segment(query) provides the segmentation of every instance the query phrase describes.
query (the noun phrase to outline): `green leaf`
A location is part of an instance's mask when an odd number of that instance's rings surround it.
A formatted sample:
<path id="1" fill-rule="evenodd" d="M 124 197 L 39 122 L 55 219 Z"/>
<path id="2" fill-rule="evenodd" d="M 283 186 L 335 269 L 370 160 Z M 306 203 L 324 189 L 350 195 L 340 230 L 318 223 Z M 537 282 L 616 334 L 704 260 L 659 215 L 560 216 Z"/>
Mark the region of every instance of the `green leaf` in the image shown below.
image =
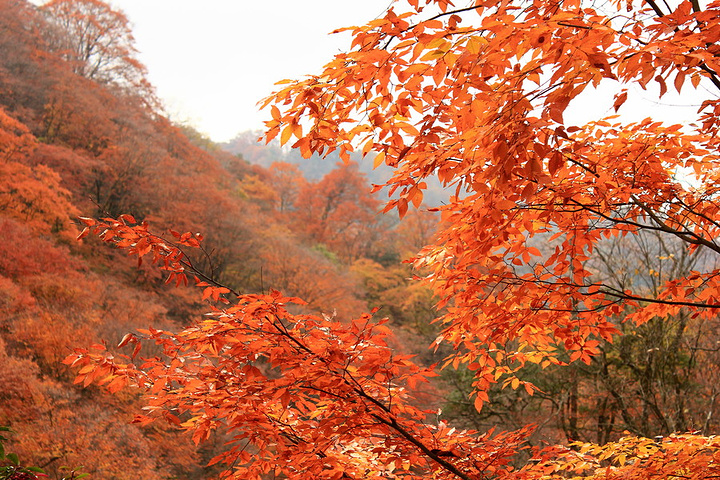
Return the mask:
<path id="1" fill-rule="evenodd" d="M 44 474 L 45 473 L 43 469 L 39 467 L 26 467 L 25 469 L 33 472 L 40 473 Z"/>
<path id="2" fill-rule="evenodd" d="M 4 460 L 5 458 L 5 454 L 4 447 L 1 441 L 0 442 L 0 460 Z"/>
<path id="3" fill-rule="evenodd" d="M 14 465 L 19 466 L 19 460 L 17 454 L 13 453 L 8 453 L 6 456 L 7 459 L 11 461 Z"/>
<path id="4" fill-rule="evenodd" d="M 89 476 L 89 473 L 83 473 L 73 478 L 77 479 L 75 480 L 78 480 L 85 477 Z"/>

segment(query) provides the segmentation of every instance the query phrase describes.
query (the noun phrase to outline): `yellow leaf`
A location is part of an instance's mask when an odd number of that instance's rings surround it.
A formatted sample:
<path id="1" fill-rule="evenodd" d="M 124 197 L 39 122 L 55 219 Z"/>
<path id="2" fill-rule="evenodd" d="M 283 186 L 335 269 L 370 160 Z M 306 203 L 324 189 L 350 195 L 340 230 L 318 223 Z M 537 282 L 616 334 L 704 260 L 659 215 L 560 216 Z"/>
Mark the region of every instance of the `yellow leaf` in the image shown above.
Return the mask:
<path id="1" fill-rule="evenodd" d="M 282 132 L 280 141 L 282 145 L 286 144 L 290 138 L 293 132 L 293 125 L 289 125 L 284 128 Z"/>
<path id="2" fill-rule="evenodd" d="M 376 168 L 384 162 L 385 156 L 385 152 L 381 152 L 376 155 L 376 156 L 373 163 L 373 167 L 374 169 Z"/>

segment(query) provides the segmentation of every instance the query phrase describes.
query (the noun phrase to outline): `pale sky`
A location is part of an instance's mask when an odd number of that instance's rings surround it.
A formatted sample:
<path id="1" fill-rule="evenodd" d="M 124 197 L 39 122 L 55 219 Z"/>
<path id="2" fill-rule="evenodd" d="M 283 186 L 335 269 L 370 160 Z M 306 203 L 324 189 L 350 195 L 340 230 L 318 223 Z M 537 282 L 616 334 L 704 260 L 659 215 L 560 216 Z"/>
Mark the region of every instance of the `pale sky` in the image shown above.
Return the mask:
<path id="1" fill-rule="evenodd" d="M 381 15 L 390 4 L 388 0 L 111 0 L 112 4 L 124 11 L 132 22 L 140 59 L 148 68 L 150 81 L 155 85 L 173 121 L 189 123 L 201 132 L 220 142 L 228 140 L 241 131 L 262 128 L 268 113 L 258 111 L 256 103 L 273 91 L 275 82 L 288 78 L 300 78 L 307 74 L 315 73 L 338 52 L 348 50 L 350 34 L 328 35 L 332 30 L 346 26 L 363 24 Z M 659 117 L 671 122 L 685 122 L 694 118 L 699 102 L 695 99 L 677 97 L 673 89 L 658 103 L 654 85 L 648 93 L 633 85 L 627 104 L 620 110 L 624 120 L 637 121 L 648 116 Z M 612 94 L 601 95 L 590 91 L 567 112 L 566 120 L 577 124 L 612 113 Z"/>
<path id="2" fill-rule="evenodd" d="M 344 26 L 360 25 L 381 15 L 391 0 L 112 0 L 112 4 L 124 11 L 132 23 L 140 60 L 149 69 L 149 79 L 165 103 L 170 117 L 175 121 L 190 123 L 201 132 L 220 142 L 228 140 L 240 131 L 262 128 L 270 113 L 259 113 L 255 104 L 274 90 L 274 83 L 285 78 L 300 78 L 307 74 L 316 73 L 337 53 L 348 49 L 350 34 L 328 35 L 331 31 Z"/>

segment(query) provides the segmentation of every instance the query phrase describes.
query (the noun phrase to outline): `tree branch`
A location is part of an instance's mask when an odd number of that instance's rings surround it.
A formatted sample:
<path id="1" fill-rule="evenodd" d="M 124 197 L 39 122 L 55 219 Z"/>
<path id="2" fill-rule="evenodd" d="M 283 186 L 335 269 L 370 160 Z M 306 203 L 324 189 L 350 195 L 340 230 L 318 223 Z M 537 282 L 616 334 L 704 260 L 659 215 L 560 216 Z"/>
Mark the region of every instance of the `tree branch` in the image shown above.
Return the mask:
<path id="1" fill-rule="evenodd" d="M 395 419 L 388 420 L 377 414 L 372 414 L 373 417 L 381 423 L 392 428 L 407 440 L 418 448 L 427 456 L 447 470 L 464 480 L 472 480 L 472 478 L 458 469 L 455 465 L 441 457 L 438 452 L 434 452 L 416 438 L 409 432 L 400 425 L 399 425 Z"/>

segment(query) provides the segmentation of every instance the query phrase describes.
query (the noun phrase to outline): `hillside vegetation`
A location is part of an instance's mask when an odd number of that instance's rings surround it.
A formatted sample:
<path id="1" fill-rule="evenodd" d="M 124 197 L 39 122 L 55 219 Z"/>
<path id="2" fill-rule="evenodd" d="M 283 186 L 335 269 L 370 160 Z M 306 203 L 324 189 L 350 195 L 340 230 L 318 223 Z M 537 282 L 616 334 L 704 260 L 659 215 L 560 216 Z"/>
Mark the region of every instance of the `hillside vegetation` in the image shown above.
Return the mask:
<path id="1" fill-rule="evenodd" d="M 130 213 L 158 228 L 203 233 L 206 251 L 194 261 L 210 275 L 246 293 L 277 289 L 306 299 L 308 310 L 343 317 L 368 308 L 368 302 L 387 305 L 388 313 L 402 323 L 417 321 L 415 309 L 429 318 L 429 294 L 409 285 L 409 269 L 399 263 L 431 236 L 432 225 L 420 217 L 400 228 L 377 215 L 381 203 L 369 194 L 369 185 L 355 165 L 342 165 L 313 181 L 306 180 L 295 166 L 281 162 L 268 168 L 250 165 L 240 157 L 224 151 L 189 128 L 172 124 L 164 117 L 133 55 L 131 34 L 123 15 L 95 1 L 55 2 L 40 10 L 25 1 L 0 1 L 0 236 L 0 424 L 13 427 L 12 448 L 24 459 L 56 475 L 61 465 L 82 466 L 96 478 L 204 478 L 214 470 L 205 467 L 220 436 L 198 448 L 170 427 L 141 428 L 130 423 L 140 407 L 134 394 L 104 395 L 101 388 L 73 385 L 73 375 L 60 362 L 75 347 L 105 342 L 112 345 L 137 328 L 171 328 L 192 323 L 206 309 L 191 289 L 170 289 L 161 273 L 149 265 L 139 266 L 91 238 L 78 242 L 77 216 L 107 216 Z M 78 51 L 78 25 L 68 24 L 68 3 L 85 10 L 88 16 L 106 15 L 108 35 L 119 34 L 124 46 L 82 58 L 67 52 Z"/>

